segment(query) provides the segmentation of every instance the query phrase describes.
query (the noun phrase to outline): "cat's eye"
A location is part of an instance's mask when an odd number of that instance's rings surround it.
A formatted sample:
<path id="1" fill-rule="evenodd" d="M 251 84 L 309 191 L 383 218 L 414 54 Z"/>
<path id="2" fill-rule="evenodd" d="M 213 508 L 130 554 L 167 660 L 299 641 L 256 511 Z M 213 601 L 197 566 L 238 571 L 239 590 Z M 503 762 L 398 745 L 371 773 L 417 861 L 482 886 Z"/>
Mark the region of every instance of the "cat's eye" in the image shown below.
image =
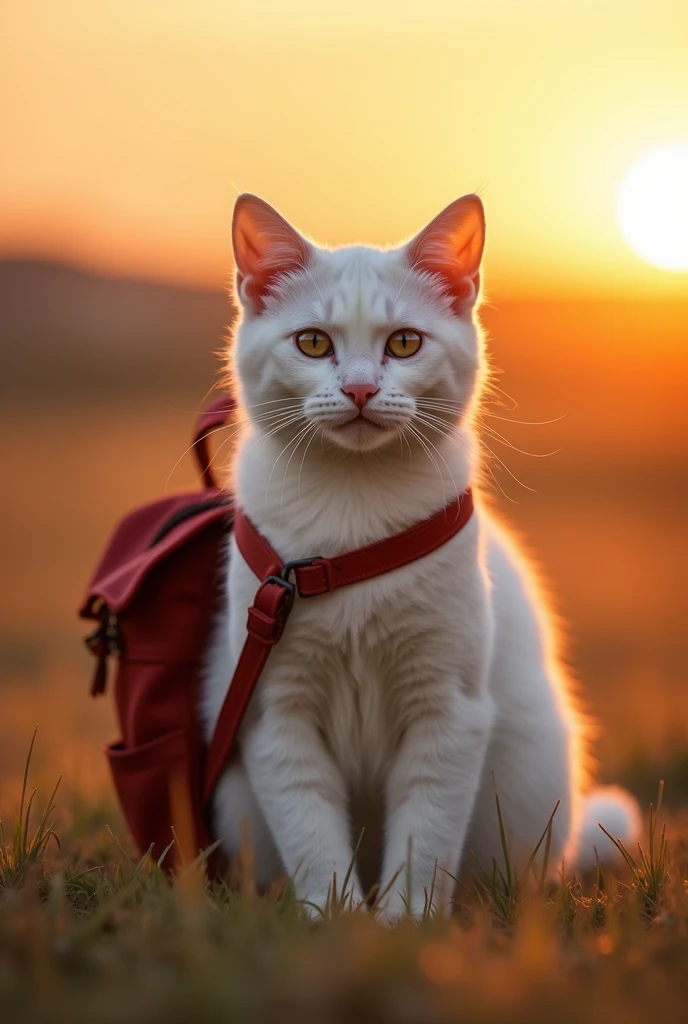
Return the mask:
<path id="1" fill-rule="evenodd" d="M 319 358 L 327 355 L 332 352 L 332 343 L 330 338 L 325 332 L 315 329 L 308 329 L 298 333 L 295 338 L 297 346 L 304 355 L 311 357 Z"/>
<path id="2" fill-rule="evenodd" d="M 422 337 L 418 331 L 411 329 L 403 329 L 395 332 L 388 338 L 386 346 L 386 352 L 391 355 L 397 358 L 407 358 L 417 353 L 421 346 L 422 342 Z"/>

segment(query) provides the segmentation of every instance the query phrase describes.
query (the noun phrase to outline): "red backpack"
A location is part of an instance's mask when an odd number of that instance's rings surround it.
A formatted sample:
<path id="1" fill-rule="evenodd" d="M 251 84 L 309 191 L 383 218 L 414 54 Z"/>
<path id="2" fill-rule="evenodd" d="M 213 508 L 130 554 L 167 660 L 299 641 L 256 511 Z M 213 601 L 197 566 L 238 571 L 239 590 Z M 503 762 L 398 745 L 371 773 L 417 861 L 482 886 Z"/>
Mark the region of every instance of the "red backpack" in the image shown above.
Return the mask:
<path id="1" fill-rule="evenodd" d="M 153 844 L 155 857 L 159 857 L 172 841 L 173 812 L 171 782 L 185 790 L 183 817 L 191 810 L 194 851 L 206 848 L 212 841 L 201 798 L 203 779 L 203 747 L 196 711 L 200 670 L 218 600 L 218 572 L 227 535 L 232 528 L 234 512 L 231 496 L 218 489 L 210 471 L 207 435 L 224 425 L 234 408 L 227 396 L 221 397 L 198 422 L 193 448 L 203 477 L 205 490 L 169 496 L 131 511 L 118 525 L 94 574 L 79 614 L 82 618 L 98 620 L 99 626 L 85 641 L 97 660 L 91 691 L 94 696 L 106 692 L 108 657 L 118 655 L 114 694 L 122 738 L 106 747 L 106 755 L 127 823 L 142 855 Z M 175 863 L 176 851 L 171 848 L 167 863 Z"/>
<path id="2" fill-rule="evenodd" d="M 180 855 L 195 856 L 214 842 L 207 812 L 216 783 L 232 753 L 242 718 L 272 647 L 279 641 L 295 599 L 316 597 L 403 566 L 439 548 L 469 521 L 473 508 L 470 490 L 425 521 L 385 539 L 330 558 L 310 557 L 285 563 L 232 500 L 232 496 L 217 487 L 209 468 L 207 436 L 224 425 L 234 406 L 225 395 L 216 401 L 198 422 L 194 447 L 206 489 L 168 497 L 133 511 L 117 527 L 90 584 L 79 614 L 100 624 L 85 641 L 97 660 L 91 692 L 94 696 L 106 692 L 108 656 L 119 656 L 114 691 L 122 738 L 107 747 L 106 754 L 125 817 L 141 854 L 152 848 L 157 859 L 170 845 L 175 824 L 182 850 L 173 845 L 165 865 L 174 865 Z M 260 582 L 252 606 L 248 609 L 246 638 L 208 748 L 204 745 L 198 721 L 198 693 L 203 661 L 217 609 L 224 547 L 232 530 L 239 551 Z M 220 864 L 212 858 L 212 871 Z"/>

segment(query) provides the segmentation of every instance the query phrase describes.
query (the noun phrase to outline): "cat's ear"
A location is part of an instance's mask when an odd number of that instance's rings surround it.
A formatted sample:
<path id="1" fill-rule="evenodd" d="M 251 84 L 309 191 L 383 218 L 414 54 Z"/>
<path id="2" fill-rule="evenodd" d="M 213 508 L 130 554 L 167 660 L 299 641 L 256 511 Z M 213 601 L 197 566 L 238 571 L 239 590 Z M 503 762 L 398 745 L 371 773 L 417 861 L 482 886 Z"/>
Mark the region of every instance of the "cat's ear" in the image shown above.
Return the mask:
<path id="1" fill-rule="evenodd" d="M 265 298 L 271 286 L 279 275 L 303 268 L 308 262 L 312 253 L 311 245 L 271 206 L 256 196 L 246 193 L 239 196 L 235 204 L 232 225 L 232 240 L 237 273 L 237 289 L 239 297 L 244 304 L 250 304 L 257 312 L 263 307 Z"/>
<path id="2" fill-rule="evenodd" d="M 439 275 L 447 287 L 456 312 L 475 304 L 480 288 L 480 266 L 485 242 L 485 220 L 482 202 L 477 195 L 471 194 L 456 200 L 435 217 L 420 233 L 407 244 L 406 251 L 410 265 L 419 270 Z"/>

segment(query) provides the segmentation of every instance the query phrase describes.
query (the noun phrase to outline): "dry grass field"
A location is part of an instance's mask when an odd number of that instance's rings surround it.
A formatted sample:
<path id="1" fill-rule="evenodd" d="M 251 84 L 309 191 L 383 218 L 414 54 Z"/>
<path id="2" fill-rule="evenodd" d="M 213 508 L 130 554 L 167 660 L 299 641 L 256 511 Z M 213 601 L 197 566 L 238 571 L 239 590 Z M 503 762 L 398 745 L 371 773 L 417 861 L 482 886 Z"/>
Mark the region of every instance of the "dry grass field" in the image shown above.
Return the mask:
<path id="1" fill-rule="evenodd" d="M 138 861 L 127 851 L 127 839 L 104 827 L 112 810 L 87 802 L 70 809 L 41 802 L 28 829 L 23 793 L 13 823 L 5 823 L 5 851 L 0 857 L 0 1012 L 4 1021 L 37 1022 L 171 1024 L 193 1021 L 374 1024 L 436 1024 L 540 1021 L 609 1023 L 684 1020 L 688 986 L 688 822 L 672 821 L 666 847 L 662 812 L 650 816 L 642 850 L 632 851 L 619 870 L 581 879 L 563 873 L 557 883 L 543 884 L 536 859 L 534 871 L 515 876 L 505 845 L 503 860 L 457 893 L 456 912 L 450 919 L 436 915 L 429 892 L 424 920 L 385 927 L 366 909 L 351 910 L 345 900 L 332 900 L 318 921 L 307 920 L 287 885 L 259 897 L 252 883 L 248 850 L 237 869 L 235 887 L 205 881 L 201 863 L 187 864 L 171 881 L 149 855 Z M 60 842 L 49 826 L 56 817 Z"/>

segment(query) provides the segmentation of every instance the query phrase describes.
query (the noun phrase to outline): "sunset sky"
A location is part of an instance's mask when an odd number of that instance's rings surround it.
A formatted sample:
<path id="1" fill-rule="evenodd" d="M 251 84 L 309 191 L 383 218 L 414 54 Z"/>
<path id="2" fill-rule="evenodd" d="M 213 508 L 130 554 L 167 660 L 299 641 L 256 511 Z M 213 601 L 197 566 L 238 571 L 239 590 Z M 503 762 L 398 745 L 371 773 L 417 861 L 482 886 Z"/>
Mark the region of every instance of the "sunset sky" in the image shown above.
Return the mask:
<path id="1" fill-rule="evenodd" d="M 621 180 L 636 160 L 654 147 L 688 140 L 688 2 L 679 0 L 303 0 L 5 0 L 0 17 L 0 255 L 57 258 L 104 271 L 218 287 L 230 271 L 229 225 L 233 200 L 240 190 L 258 192 L 314 238 L 334 245 L 361 240 L 384 244 L 410 235 L 457 195 L 478 189 L 486 204 L 488 219 L 488 288 L 503 294 L 688 295 L 688 273 L 655 269 L 630 252 L 618 226 L 616 209 Z"/>

